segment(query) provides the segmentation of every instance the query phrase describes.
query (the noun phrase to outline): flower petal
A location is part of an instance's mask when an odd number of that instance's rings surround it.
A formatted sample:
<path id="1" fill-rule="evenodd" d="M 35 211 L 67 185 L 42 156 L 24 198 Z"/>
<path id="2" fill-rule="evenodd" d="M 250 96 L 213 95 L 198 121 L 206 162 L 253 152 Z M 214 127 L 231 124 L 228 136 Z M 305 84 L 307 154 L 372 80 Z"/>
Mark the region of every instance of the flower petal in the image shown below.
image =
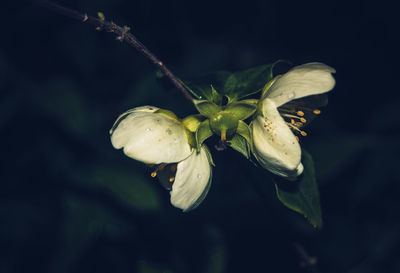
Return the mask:
<path id="1" fill-rule="evenodd" d="M 286 73 L 277 78 L 266 93 L 265 97 L 274 101 L 277 107 L 278 107 L 292 100 L 307 96 L 324 93 L 330 91 L 335 85 L 335 80 L 331 73 L 335 73 L 335 69 L 322 63 L 314 62 L 294 67 Z"/>
<path id="2" fill-rule="evenodd" d="M 158 110 L 159 110 L 159 108 L 152 106 L 141 106 L 129 110 L 120 115 L 116 120 L 113 125 L 109 132 L 111 136 L 113 133 L 115 129 L 123 119 L 129 115 L 129 114 L 137 112 L 147 112 L 152 113 Z"/>
<path id="3" fill-rule="evenodd" d="M 172 187 L 171 196 L 171 204 L 176 207 L 180 208 L 184 211 L 188 211 L 197 207 L 203 200 L 206 196 L 211 185 L 212 175 L 212 171 L 207 152 L 204 146 L 198 152 L 194 151 L 192 155 L 183 161 L 178 163 L 175 181 Z"/>
<path id="4" fill-rule="evenodd" d="M 160 114 L 154 113 L 146 108 L 141 107 L 130 110 L 131 112 L 114 127 L 116 127 L 112 133 L 111 140 L 113 146 L 117 149 L 124 148 L 124 153 L 128 156 L 137 160 L 150 164 L 169 163 L 178 162 L 188 157 L 191 153 L 191 148 L 188 142 L 186 131 L 182 124 L 172 119 Z"/>
<path id="5" fill-rule="evenodd" d="M 263 115 L 259 115 L 252 123 L 253 147 L 253 153 L 260 165 L 273 173 L 291 180 L 301 174 L 302 170 L 301 159 L 301 150 L 297 140 L 277 110 L 275 103 L 269 99 L 265 99 L 263 102 Z"/>

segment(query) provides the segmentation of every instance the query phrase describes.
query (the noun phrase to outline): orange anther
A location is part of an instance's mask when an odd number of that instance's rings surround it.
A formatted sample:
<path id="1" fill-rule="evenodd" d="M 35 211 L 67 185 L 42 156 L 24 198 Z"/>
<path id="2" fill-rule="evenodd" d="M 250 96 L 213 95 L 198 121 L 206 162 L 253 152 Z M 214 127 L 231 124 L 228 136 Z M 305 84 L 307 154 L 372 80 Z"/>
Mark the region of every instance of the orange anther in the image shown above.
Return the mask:
<path id="1" fill-rule="evenodd" d="M 300 116 L 304 116 L 304 112 L 302 111 L 297 111 L 297 115 Z"/>

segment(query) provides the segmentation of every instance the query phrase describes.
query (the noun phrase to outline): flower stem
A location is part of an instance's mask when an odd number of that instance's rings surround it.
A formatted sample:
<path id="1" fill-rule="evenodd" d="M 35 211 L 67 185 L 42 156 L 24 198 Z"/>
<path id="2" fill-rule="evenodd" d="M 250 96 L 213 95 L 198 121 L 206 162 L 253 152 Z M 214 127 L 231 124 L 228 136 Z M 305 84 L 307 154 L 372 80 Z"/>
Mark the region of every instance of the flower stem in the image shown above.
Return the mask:
<path id="1" fill-rule="evenodd" d="M 187 99 L 193 103 L 193 98 L 190 93 L 179 80 L 157 57 L 134 36 L 134 35 L 129 32 L 130 28 L 126 26 L 122 27 L 117 25 L 111 21 L 107 21 L 103 19 L 83 14 L 75 10 L 70 9 L 49 1 L 43 0 L 31 0 L 35 3 L 41 6 L 63 15 L 82 22 L 95 26 L 97 30 L 104 30 L 113 33 L 118 36 L 115 38 L 121 42 L 125 42 L 133 47 L 148 59 L 159 69 L 184 96 Z"/>

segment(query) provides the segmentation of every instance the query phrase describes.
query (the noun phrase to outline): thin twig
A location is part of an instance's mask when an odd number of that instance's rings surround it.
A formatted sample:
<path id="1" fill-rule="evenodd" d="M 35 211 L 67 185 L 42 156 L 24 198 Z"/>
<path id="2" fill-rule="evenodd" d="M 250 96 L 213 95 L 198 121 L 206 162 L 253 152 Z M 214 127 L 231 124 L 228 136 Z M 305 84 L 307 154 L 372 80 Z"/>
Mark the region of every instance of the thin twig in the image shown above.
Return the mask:
<path id="1" fill-rule="evenodd" d="M 76 20 L 95 26 L 97 30 L 104 30 L 108 32 L 114 33 L 118 37 L 116 39 L 122 42 L 124 41 L 128 44 L 133 47 L 152 62 L 172 83 L 176 88 L 182 92 L 185 98 L 193 102 L 193 98 L 190 93 L 170 70 L 148 49 L 133 35 L 129 32 L 130 28 L 126 26 L 122 27 L 118 26 L 113 22 L 87 15 L 71 9 L 64 7 L 52 2 L 43 0 L 34 0 L 32 1 L 41 6 L 49 9 L 53 11 Z"/>

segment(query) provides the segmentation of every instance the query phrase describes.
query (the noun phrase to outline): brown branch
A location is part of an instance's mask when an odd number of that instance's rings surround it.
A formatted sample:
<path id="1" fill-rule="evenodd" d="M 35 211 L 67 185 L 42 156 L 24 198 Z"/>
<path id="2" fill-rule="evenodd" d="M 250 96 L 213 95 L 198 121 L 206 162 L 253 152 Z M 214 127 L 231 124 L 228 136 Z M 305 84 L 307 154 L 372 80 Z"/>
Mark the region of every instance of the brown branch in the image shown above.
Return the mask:
<path id="1" fill-rule="evenodd" d="M 41 6 L 68 17 L 91 25 L 95 26 L 97 30 L 104 30 L 108 32 L 114 33 L 118 37 L 116 39 L 122 42 L 124 41 L 128 44 L 133 47 L 137 50 L 154 64 L 172 83 L 176 88 L 182 92 L 185 98 L 193 102 L 193 98 L 190 93 L 179 80 L 162 62 L 133 35 L 129 32 L 130 28 L 126 26 L 122 27 L 118 26 L 114 22 L 95 17 L 80 13 L 80 12 L 64 7 L 52 2 L 43 0 L 32 0 L 36 3 Z"/>

